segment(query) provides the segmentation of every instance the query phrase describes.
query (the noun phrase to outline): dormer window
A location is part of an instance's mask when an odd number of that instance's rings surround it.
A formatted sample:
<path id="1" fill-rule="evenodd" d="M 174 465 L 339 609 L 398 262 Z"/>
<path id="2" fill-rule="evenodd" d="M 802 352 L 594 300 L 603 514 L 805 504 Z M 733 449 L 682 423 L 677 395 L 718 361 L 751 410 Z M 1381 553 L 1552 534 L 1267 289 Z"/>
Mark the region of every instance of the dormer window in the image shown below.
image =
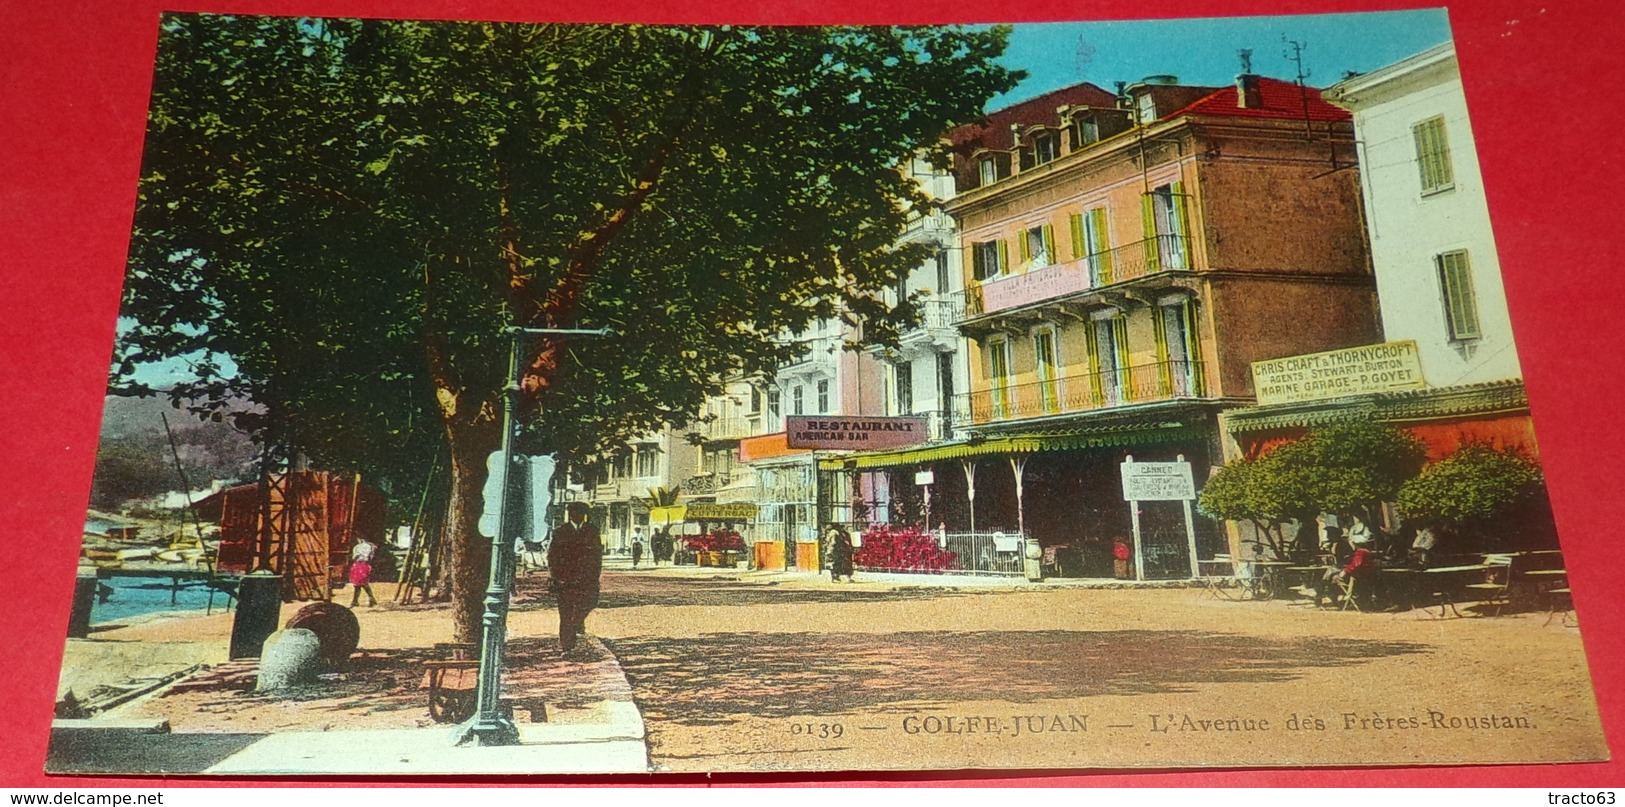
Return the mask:
<path id="1" fill-rule="evenodd" d="M 1070 129 L 1072 150 L 1075 150 L 1100 141 L 1100 131 L 1099 122 L 1093 115 L 1076 117 L 1072 122 Z"/>
<path id="2" fill-rule="evenodd" d="M 1053 161 L 1059 157 L 1059 139 L 1055 132 L 1044 132 L 1034 136 L 1032 146 L 1035 164 L 1043 164 Z"/>
<path id="3" fill-rule="evenodd" d="M 998 167 L 996 159 L 991 156 L 984 156 L 979 162 L 979 181 L 982 186 L 990 185 L 998 180 Z"/>

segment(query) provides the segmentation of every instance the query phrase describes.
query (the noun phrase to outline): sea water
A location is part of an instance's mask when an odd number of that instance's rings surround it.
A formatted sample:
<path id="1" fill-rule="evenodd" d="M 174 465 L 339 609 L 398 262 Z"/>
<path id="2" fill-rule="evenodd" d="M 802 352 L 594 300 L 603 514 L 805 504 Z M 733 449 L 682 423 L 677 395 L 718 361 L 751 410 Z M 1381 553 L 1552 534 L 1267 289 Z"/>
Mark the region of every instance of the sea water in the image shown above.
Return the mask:
<path id="1" fill-rule="evenodd" d="M 201 581 L 182 581 L 178 590 L 173 588 L 169 577 L 119 577 L 100 580 L 101 585 L 111 587 L 112 593 L 104 602 L 99 596 L 92 608 L 91 622 L 94 626 L 114 623 L 149 614 L 173 611 L 182 612 L 203 611 L 209 607 L 211 589 Z M 213 608 L 216 612 L 223 611 L 230 600 L 229 596 L 214 589 Z"/>

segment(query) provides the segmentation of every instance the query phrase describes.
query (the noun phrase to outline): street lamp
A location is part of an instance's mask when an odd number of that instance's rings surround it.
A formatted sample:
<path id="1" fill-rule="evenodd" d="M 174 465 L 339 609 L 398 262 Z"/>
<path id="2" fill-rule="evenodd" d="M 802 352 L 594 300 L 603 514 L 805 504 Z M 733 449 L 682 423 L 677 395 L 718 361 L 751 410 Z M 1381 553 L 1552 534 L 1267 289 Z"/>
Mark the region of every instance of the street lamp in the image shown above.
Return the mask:
<path id="1" fill-rule="evenodd" d="M 510 338 L 508 367 L 503 395 L 503 416 L 500 455 L 504 459 L 490 471 L 498 475 L 499 511 L 491 555 L 490 578 L 483 604 L 481 653 L 476 694 L 476 714 L 459 734 L 457 743 L 484 746 L 515 745 L 519 740 L 517 728 L 508 712 L 502 709 L 500 701 L 500 682 L 505 649 L 506 627 L 514 562 L 513 544 L 515 508 L 509 487 L 510 473 L 518 459 L 513 450 L 518 423 L 517 412 L 520 400 L 520 342 L 527 337 L 550 335 L 606 336 L 615 333 L 609 328 L 582 329 L 526 328 L 510 326 L 504 330 Z"/>

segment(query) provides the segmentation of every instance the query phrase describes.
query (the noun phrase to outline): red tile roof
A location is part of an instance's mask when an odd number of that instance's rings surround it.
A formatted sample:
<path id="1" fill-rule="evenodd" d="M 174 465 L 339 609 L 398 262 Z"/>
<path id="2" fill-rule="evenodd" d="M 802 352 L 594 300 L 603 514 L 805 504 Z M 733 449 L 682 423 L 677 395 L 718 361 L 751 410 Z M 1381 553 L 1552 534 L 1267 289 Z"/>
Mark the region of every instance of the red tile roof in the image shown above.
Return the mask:
<path id="1" fill-rule="evenodd" d="M 1352 119 L 1349 112 L 1322 100 L 1321 91 L 1312 87 L 1300 87 L 1296 83 L 1265 77 L 1258 77 L 1262 106 L 1255 108 L 1241 108 L 1237 102 L 1238 91 L 1235 84 L 1228 85 L 1164 117 L 1164 121 L 1187 115 L 1198 115 L 1303 120 L 1306 116 L 1305 102 L 1307 98 L 1307 118 L 1316 121 L 1344 121 Z"/>

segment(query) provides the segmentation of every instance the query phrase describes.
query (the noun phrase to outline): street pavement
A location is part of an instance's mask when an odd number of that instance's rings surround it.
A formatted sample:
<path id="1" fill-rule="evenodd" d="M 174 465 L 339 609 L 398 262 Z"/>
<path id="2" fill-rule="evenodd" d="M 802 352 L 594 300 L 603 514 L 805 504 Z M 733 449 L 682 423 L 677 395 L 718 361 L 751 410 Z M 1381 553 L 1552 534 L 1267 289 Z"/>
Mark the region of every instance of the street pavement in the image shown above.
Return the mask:
<path id="1" fill-rule="evenodd" d="M 451 727 L 428 724 L 419 676 L 429 636 L 444 628 L 444 608 L 417 605 L 361 612 L 366 647 L 349 681 L 324 694 L 278 702 L 233 691 L 144 698 L 105 717 L 125 721 L 124 736 L 65 726 L 54 734 L 49 770 L 259 775 L 285 773 L 372 774 L 591 773 L 1348 764 L 1574 759 L 1604 754 L 1591 701 L 1578 632 L 1529 616 L 1451 620 L 1316 610 L 1282 602 L 1232 602 L 1197 589 L 1107 584 L 1106 589 L 999 577 L 858 574 L 855 584 L 812 574 L 665 566 L 632 570 L 625 558 L 609 559 L 601 603 L 586 624 L 594 638 L 587 659 L 558 658 L 556 614 L 540 573 L 516 580 L 505 691 L 517 700 L 541 703 L 542 720 L 522 724 L 523 744 L 508 748 L 453 748 Z M 1498 710 L 1530 722 L 1531 733 L 1346 731 L 1349 705 L 1364 715 L 1414 717 L 1476 715 Z M 131 738 L 142 720 L 168 719 L 170 730 Z M 144 640 L 153 633 L 114 632 L 108 639 Z M 1169 731 L 1185 718 L 1208 731 Z M 1444 680 L 1476 682 L 1473 687 L 1438 687 Z M 1286 726 L 1327 725 L 1307 734 Z"/>

